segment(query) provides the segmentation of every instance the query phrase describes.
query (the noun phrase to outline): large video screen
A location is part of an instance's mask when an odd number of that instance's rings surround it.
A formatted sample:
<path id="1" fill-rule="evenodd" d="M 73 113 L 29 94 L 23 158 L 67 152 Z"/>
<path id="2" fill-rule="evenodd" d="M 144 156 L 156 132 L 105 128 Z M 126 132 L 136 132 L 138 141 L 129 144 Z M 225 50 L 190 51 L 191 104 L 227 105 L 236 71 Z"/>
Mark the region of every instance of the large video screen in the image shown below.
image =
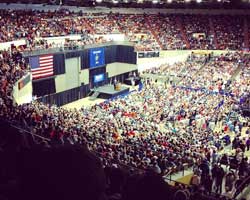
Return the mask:
<path id="1" fill-rule="evenodd" d="M 105 80 L 105 74 L 104 73 L 102 74 L 94 75 L 94 83 L 97 83 Z"/>
<path id="2" fill-rule="evenodd" d="M 97 67 L 105 65 L 105 58 L 104 51 L 104 47 L 100 47 L 102 48 L 98 48 L 90 49 L 89 53 L 90 55 L 90 68 Z"/>

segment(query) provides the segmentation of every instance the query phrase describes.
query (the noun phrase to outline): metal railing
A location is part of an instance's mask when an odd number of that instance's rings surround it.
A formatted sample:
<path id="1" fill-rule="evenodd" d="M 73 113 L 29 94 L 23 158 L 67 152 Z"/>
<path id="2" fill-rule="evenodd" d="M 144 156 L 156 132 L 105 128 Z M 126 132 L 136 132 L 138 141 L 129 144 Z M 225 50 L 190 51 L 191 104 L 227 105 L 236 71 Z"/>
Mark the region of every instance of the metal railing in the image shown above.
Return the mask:
<path id="1" fill-rule="evenodd" d="M 22 52 L 24 57 L 32 56 L 36 55 L 53 53 L 64 52 L 64 53 L 74 51 L 87 49 L 92 48 L 107 46 L 115 45 L 119 45 L 134 46 L 134 44 L 133 42 L 125 41 L 117 42 L 119 41 L 111 41 L 113 42 L 108 42 L 96 44 L 78 45 L 79 44 L 73 45 L 68 45 L 70 46 L 64 45 L 66 46 L 61 46 L 53 47 L 45 49 L 46 48 L 42 49 L 26 50 L 25 50 Z"/>

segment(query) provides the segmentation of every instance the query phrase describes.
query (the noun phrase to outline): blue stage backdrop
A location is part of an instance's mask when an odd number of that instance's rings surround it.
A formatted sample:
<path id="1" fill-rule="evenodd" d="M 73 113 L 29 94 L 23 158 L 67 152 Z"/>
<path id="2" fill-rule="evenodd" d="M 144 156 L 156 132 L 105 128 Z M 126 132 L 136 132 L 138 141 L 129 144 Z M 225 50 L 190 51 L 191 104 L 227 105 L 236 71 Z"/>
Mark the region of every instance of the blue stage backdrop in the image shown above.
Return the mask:
<path id="1" fill-rule="evenodd" d="M 100 47 L 102 48 L 97 48 L 91 49 L 89 50 L 90 62 L 90 68 L 97 67 L 105 65 L 105 58 L 104 49 L 105 51 L 104 47 Z"/>

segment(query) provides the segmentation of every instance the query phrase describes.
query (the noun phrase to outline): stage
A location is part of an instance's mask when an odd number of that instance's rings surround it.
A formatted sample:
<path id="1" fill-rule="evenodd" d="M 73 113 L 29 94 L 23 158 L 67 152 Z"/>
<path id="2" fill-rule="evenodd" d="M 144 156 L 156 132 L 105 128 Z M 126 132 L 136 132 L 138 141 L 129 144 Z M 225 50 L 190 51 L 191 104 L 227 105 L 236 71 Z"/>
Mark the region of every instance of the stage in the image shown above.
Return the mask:
<path id="1" fill-rule="evenodd" d="M 105 85 L 100 87 L 99 87 L 92 89 L 91 88 L 91 92 L 90 96 L 96 98 L 108 99 L 116 97 L 120 95 L 121 95 L 125 94 L 129 92 L 129 87 L 128 87 L 121 85 L 120 84 L 120 89 L 119 91 L 114 89 L 114 85 Z"/>

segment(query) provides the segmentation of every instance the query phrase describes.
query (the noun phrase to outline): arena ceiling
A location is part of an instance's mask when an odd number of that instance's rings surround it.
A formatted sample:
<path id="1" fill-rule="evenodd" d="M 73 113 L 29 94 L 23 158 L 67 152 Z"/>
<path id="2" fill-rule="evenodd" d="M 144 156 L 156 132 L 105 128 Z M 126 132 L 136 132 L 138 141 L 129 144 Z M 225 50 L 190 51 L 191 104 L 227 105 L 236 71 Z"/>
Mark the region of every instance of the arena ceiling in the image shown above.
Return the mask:
<path id="1" fill-rule="evenodd" d="M 62 5 L 81 6 L 94 7 L 98 6 L 113 7 L 126 7 L 155 8 L 201 8 L 210 9 L 208 8 L 215 9 L 241 9 L 250 8 L 250 0 L 0 0 L 0 2 L 5 3 L 26 3 L 37 4 L 35 3 L 42 4 L 55 4 Z"/>

